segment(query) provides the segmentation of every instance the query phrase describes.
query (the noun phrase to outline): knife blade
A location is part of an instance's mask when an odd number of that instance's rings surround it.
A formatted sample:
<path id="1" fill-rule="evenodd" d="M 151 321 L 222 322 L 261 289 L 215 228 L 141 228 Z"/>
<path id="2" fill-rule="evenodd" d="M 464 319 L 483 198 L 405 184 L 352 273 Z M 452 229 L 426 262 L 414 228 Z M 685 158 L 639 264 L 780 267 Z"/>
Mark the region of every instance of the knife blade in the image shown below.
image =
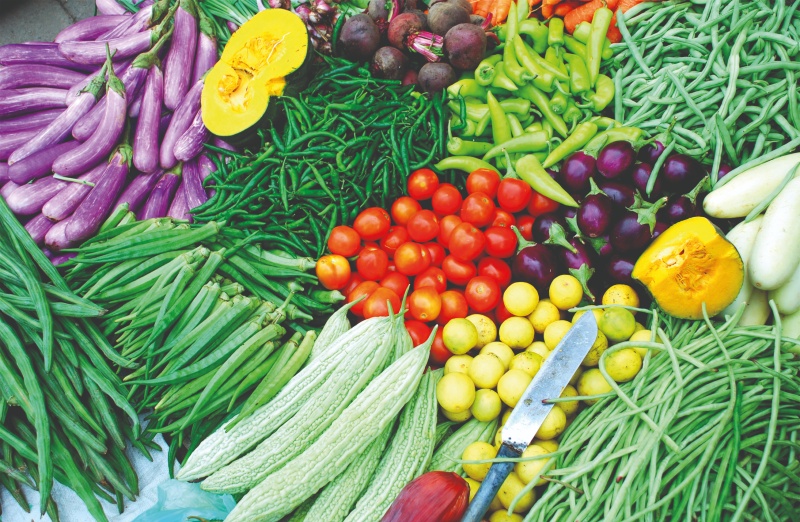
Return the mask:
<path id="1" fill-rule="evenodd" d="M 497 458 L 515 458 L 520 456 L 535 436 L 554 404 L 545 402 L 545 400 L 559 397 L 586 356 L 597 337 L 598 328 L 594 313 L 584 313 L 569 330 L 545 361 L 512 411 L 502 430 L 502 445 L 497 454 Z M 514 467 L 515 462 L 494 462 L 463 517 L 460 522 L 480 522 L 498 491 Z"/>

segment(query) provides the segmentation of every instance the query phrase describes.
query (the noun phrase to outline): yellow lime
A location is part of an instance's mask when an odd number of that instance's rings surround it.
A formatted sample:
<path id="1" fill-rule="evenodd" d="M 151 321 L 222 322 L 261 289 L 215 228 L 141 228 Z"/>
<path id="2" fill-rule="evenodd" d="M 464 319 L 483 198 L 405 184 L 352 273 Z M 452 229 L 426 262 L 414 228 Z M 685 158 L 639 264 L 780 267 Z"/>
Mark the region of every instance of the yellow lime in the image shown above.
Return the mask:
<path id="1" fill-rule="evenodd" d="M 534 353 L 539 354 L 543 361 L 547 359 L 550 355 L 550 351 L 546 344 L 542 341 L 535 341 L 527 347 L 525 351 Z"/>
<path id="2" fill-rule="evenodd" d="M 616 383 L 631 381 L 638 373 L 642 367 L 642 358 L 636 350 L 632 348 L 625 348 L 608 353 L 604 362 L 607 373 Z"/>
<path id="3" fill-rule="evenodd" d="M 567 420 L 566 415 L 559 405 L 555 405 L 547 415 L 541 426 L 536 434 L 536 438 L 544 440 L 550 440 L 555 438 L 563 432 L 566 427 Z"/>
<path id="4" fill-rule="evenodd" d="M 517 316 L 528 316 L 534 311 L 539 302 L 539 294 L 534 286 L 526 282 L 515 282 L 508 287 L 504 292 L 503 297 L 503 303 L 510 314 Z"/>
<path id="5" fill-rule="evenodd" d="M 502 401 L 509 406 L 513 408 L 524 393 L 533 378 L 523 371 L 514 369 L 507 372 L 501 377 L 497 385 L 497 391 Z"/>
<path id="6" fill-rule="evenodd" d="M 548 440 L 534 439 L 532 444 L 539 446 L 546 450 L 547 453 L 553 453 L 558 450 L 559 445 L 557 441 L 553 440 Z"/>
<path id="7" fill-rule="evenodd" d="M 480 351 L 481 354 L 492 353 L 496 355 L 503 363 L 505 369 L 507 370 L 514 355 L 513 350 L 507 345 L 501 342 L 492 342 L 484 346 Z"/>
<path id="8" fill-rule="evenodd" d="M 503 414 L 501 418 L 501 426 L 505 424 L 508 420 L 512 412 L 512 409 L 508 408 Z"/>
<path id="9" fill-rule="evenodd" d="M 468 461 L 475 460 L 482 460 L 491 459 L 496 456 L 496 449 L 490 444 L 479 440 L 468 445 L 463 452 L 461 458 Z M 485 477 L 491 467 L 491 463 L 463 463 L 463 468 L 469 477 L 478 481 L 482 481 Z"/>
<path id="10" fill-rule="evenodd" d="M 544 342 L 548 349 L 552 351 L 571 328 L 573 323 L 565 320 L 558 320 L 548 324 L 543 333 Z"/>
<path id="11" fill-rule="evenodd" d="M 605 310 L 601 319 L 598 325 L 600 329 L 612 343 L 619 342 L 629 339 L 634 332 L 636 322 L 634 316 L 629 310 L 619 307 L 613 307 Z"/>
<path id="12" fill-rule="evenodd" d="M 498 356 L 493 353 L 479 353 L 473 360 L 467 373 L 468 377 L 472 380 L 477 388 L 490 389 L 495 388 L 499 380 L 505 372 L 505 366 Z"/>
<path id="13" fill-rule="evenodd" d="M 502 407 L 502 403 L 496 391 L 489 389 L 479 389 L 476 393 L 476 398 L 470 410 L 473 416 L 478 420 L 482 422 L 487 422 L 497 418 L 500 414 Z"/>
<path id="14" fill-rule="evenodd" d="M 547 326 L 561 318 L 559 309 L 548 300 L 540 300 L 540 301 L 536 308 L 528 317 L 529 320 L 532 324 L 536 333 L 542 334 Z"/>
<path id="15" fill-rule="evenodd" d="M 550 300 L 555 306 L 561 310 L 567 310 L 576 306 L 580 303 L 583 297 L 583 289 L 579 280 L 572 275 L 564 274 L 556 277 L 551 283 L 549 289 L 549 296 Z"/>
<path id="16" fill-rule="evenodd" d="M 484 315 L 478 314 L 474 314 L 466 317 L 466 320 L 470 321 L 475 327 L 478 333 L 478 340 L 474 348 L 481 348 L 487 344 L 496 340 L 497 336 L 497 329 L 495 324 L 491 319 Z"/>
<path id="17" fill-rule="evenodd" d="M 546 481 L 540 478 L 541 471 L 550 459 L 548 457 L 535 460 L 530 460 L 518 462 L 515 466 L 514 470 L 525 485 L 535 481 L 537 485 L 544 485 Z M 522 458 L 539 457 L 550 453 L 541 446 L 534 444 L 530 444 L 522 453 Z"/>
<path id="18" fill-rule="evenodd" d="M 634 331 L 629 340 L 631 341 L 644 342 L 651 342 L 652 338 L 653 338 L 651 330 L 645 329 Z M 648 349 L 643 347 L 634 347 L 633 349 L 639 354 L 642 359 L 644 358 L 648 351 Z M 656 338 L 654 342 L 660 342 L 660 339 Z M 653 356 L 654 354 L 658 352 L 654 352 Z"/>
<path id="19" fill-rule="evenodd" d="M 517 513 L 513 513 L 509 515 L 506 510 L 499 510 L 493 512 L 489 518 L 489 522 L 523 522 L 523 517 Z"/>
<path id="20" fill-rule="evenodd" d="M 465 422 L 471 418 L 472 418 L 471 410 L 467 410 L 463 412 L 459 413 L 452 413 L 442 409 L 442 413 L 444 417 L 451 421 L 456 423 L 460 423 Z"/>
<path id="21" fill-rule="evenodd" d="M 508 369 L 518 369 L 524 371 L 532 377 L 536 375 L 540 368 L 542 363 L 542 357 L 534 352 L 525 351 L 515 355 L 510 364 Z"/>
<path id="22" fill-rule="evenodd" d="M 450 352 L 457 355 L 464 354 L 476 346 L 479 340 L 478 331 L 474 324 L 466 319 L 459 318 L 449 320 L 444 327 L 442 340 Z"/>
<path id="23" fill-rule="evenodd" d="M 615 284 L 608 288 L 604 293 L 602 297 L 602 305 L 611 305 L 615 304 L 634 307 L 638 307 L 640 302 L 638 295 L 631 286 L 624 284 Z"/>
<path id="24" fill-rule="evenodd" d="M 568 402 L 559 402 L 558 405 L 564 412 L 568 417 L 578 412 L 579 405 L 579 401 L 570 401 Z M 560 396 L 562 398 L 579 396 L 575 387 L 571 385 L 567 385 Z"/>
<path id="25" fill-rule="evenodd" d="M 501 502 L 504 508 L 508 509 L 517 495 L 521 493 L 525 485 L 515 472 L 511 472 L 501 486 L 497 495 Z M 532 490 L 523 495 L 517 502 L 513 510 L 514 513 L 522 513 L 527 512 L 536 500 L 535 492 Z"/>
<path id="26" fill-rule="evenodd" d="M 527 318 L 523 317 L 510 317 L 501 324 L 499 330 L 499 340 L 513 349 L 523 349 L 532 343 L 535 335 L 533 326 Z"/>
<path id="27" fill-rule="evenodd" d="M 439 405 L 446 411 L 452 413 L 462 413 L 469 410 L 475 398 L 475 386 L 472 380 L 466 375 L 462 373 L 449 373 L 441 378 L 437 384 L 436 394 Z"/>
<path id="28" fill-rule="evenodd" d="M 480 487 L 480 482 L 466 476 L 465 480 L 469 486 L 469 501 L 473 501 L 472 500 Z"/>
<path id="29" fill-rule="evenodd" d="M 467 374 L 470 365 L 474 357 L 466 354 L 454 355 L 447 360 L 444 366 L 444 374 L 455 373 L 460 373 Z"/>
<path id="30" fill-rule="evenodd" d="M 598 325 L 603 313 L 603 309 L 596 308 L 596 309 L 589 310 L 594 314 L 596 321 Z M 581 310 L 576 312 L 575 313 L 571 320 L 573 324 L 587 311 Z"/>
<path id="31" fill-rule="evenodd" d="M 597 367 L 584 371 L 578 380 L 577 389 L 580 396 L 587 396 L 600 395 L 612 391 L 611 386 Z M 599 399 L 588 399 L 584 401 L 588 404 L 595 404 Z"/>
<path id="32" fill-rule="evenodd" d="M 593 344 L 582 363 L 585 366 L 591 366 L 589 367 L 597 366 L 602 355 L 609 346 L 608 340 L 602 331 L 598 330 L 596 338 Z"/>

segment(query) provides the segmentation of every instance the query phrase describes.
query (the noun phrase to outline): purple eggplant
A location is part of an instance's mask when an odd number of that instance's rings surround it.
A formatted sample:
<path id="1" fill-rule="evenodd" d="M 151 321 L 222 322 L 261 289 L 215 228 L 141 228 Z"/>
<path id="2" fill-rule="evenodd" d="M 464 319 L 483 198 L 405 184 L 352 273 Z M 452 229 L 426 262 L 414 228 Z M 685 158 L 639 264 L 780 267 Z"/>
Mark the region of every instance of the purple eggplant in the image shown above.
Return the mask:
<path id="1" fill-rule="evenodd" d="M 205 154 L 200 156 L 198 163 L 198 170 L 201 181 L 204 187 L 209 186 L 213 186 L 215 180 L 206 181 L 212 172 L 216 172 L 217 168 L 213 161 Z M 206 193 L 210 196 L 214 195 L 216 191 L 212 188 L 207 190 Z"/>
<path id="2" fill-rule="evenodd" d="M 569 156 L 562 165 L 560 171 L 560 181 L 564 188 L 571 192 L 584 192 L 589 186 L 589 181 L 594 175 L 596 171 L 596 159 L 582 151 L 578 151 Z"/>
<path id="3" fill-rule="evenodd" d="M 640 149 L 637 156 L 640 162 L 652 165 L 654 164 L 665 150 L 664 144 L 659 141 L 655 141 L 655 142 L 643 145 Z"/>
<path id="4" fill-rule="evenodd" d="M 551 229 L 554 224 L 559 224 L 562 228 L 567 225 L 559 213 L 554 211 L 554 212 L 545 213 L 540 215 L 535 218 L 532 228 L 532 235 L 534 241 L 542 243 L 549 239 L 551 234 Z"/>
<path id="5" fill-rule="evenodd" d="M 172 200 L 181 181 L 180 176 L 172 172 L 165 172 L 161 177 L 151 192 L 147 201 L 139 213 L 137 213 L 137 219 L 144 220 L 152 218 L 165 217 L 169 209 Z"/>
<path id="6" fill-rule="evenodd" d="M 595 264 L 594 257 L 589 248 L 577 238 L 573 238 L 569 240 L 572 250 L 564 248 L 558 250 L 561 260 L 560 264 L 569 269 L 579 269 L 584 265 L 592 269 Z"/>
<path id="7" fill-rule="evenodd" d="M 620 207 L 626 208 L 632 206 L 635 201 L 635 192 L 633 188 L 626 184 L 610 181 L 601 180 L 598 186 L 614 203 Z"/>
<path id="8" fill-rule="evenodd" d="M 15 150 L 34 137 L 38 132 L 38 130 L 29 130 L 3 134 L 0 134 L 0 161 L 6 161 Z"/>
<path id="9" fill-rule="evenodd" d="M 34 112 L 47 109 L 62 108 L 67 106 L 66 100 L 67 90 L 63 89 L 36 87 L 31 88 L 6 91 L 8 94 L 0 97 L 0 117 L 8 117 L 13 115 Z"/>
<path id="10" fill-rule="evenodd" d="M 26 229 L 36 244 L 40 246 L 44 244 L 45 237 L 48 232 L 54 225 L 54 221 L 52 221 L 42 214 L 38 214 L 26 223 L 24 228 Z"/>
<path id="11" fill-rule="evenodd" d="M 64 249 L 75 247 L 77 244 L 68 240 L 66 234 L 66 230 L 72 218 L 70 217 L 53 225 L 46 234 L 44 240 L 46 247 L 53 252 L 59 252 Z"/>
<path id="12" fill-rule="evenodd" d="M 133 99 L 128 108 L 128 115 L 130 118 L 137 119 L 140 114 L 141 106 L 143 99 L 143 93 L 141 92 Z"/>
<path id="13" fill-rule="evenodd" d="M 121 81 L 110 71 L 106 98 L 106 105 L 103 118 L 92 136 L 77 148 L 59 157 L 53 164 L 53 171 L 63 176 L 73 176 L 85 172 L 100 162 L 103 158 L 107 157 L 116 144 L 124 128 L 126 119 L 126 101 L 124 87 Z"/>
<path id="14" fill-rule="evenodd" d="M 648 198 L 657 198 L 661 196 L 662 190 L 662 181 L 657 176 L 652 190 L 650 194 L 647 194 L 647 187 L 652 171 L 652 165 L 647 163 L 638 162 L 633 166 L 632 177 L 631 175 L 633 184 L 640 193 Z"/>
<path id="15" fill-rule="evenodd" d="M 105 76 L 106 69 L 103 67 L 95 69 L 91 74 L 87 76 L 80 82 L 69 88 L 67 95 L 67 105 L 71 104 L 83 91 L 93 80 L 99 76 Z M 119 77 L 122 77 L 127 69 L 131 64 L 133 60 L 127 60 L 123 62 L 113 64 L 115 74 Z"/>
<path id="16" fill-rule="evenodd" d="M 10 180 L 8 172 L 9 170 L 8 164 L 4 162 L 0 162 L 0 183 L 4 183 Z"/>
<path id="17" fill-rule="evenodd" d="M 94 69 L 94 66 L 89 66 L 75 62 L 61 54 L 56 43 L 44 43 L 40 45 L 32 45 L 31 44 L 9 44 L 4 46 L 0 46 L 0 65 L 6 66 L 15 65 L 48 65 L 60 67 L 83 72 L 89 72 Z"/>
<path id="18" fill-rule="evenodd" d="M 214 136 L 212 140 L 212 144 L 216 147 L 222 149 L 234 152 L 238 152 L 236 148 L 231 144 L 224 140 L 216 136 Z"/>
<path id="19" fill-rule="evenodd" d="M 631 276 L 636 260 L 636 256 L 628 257 L 616 254 L 613 254 L 609 260 L 606 267 L 606 272 L 609 278 L 616 283 L 627 284 L 629 285 L 633 283 Z"/>
<path id="20" fill-rule="evenodd" d="M 130 168 L 130 146 L 123 145 L 118 148 L 107 165 L 96 184 L 86 197 L 74 211 L 65 230 L 65 235 L 68 241 L 75 243 L 81 243 L 94 235 L 113 209 L 112 205 L 122 190 Z"/>
<path id="21" fill-rule="evenodd" d="M 75 141 L 67 142 L 49 146 L 48 148 L 36 152 L 9 166 L 8 174 L 10 179 L 16 183 L 20 184 L 24 184 L 47 175 L 52 171 L 52 166 L 55 160 L 62 155 L 78 147 L 79 143 Z"/>
<path id="22" fill-rule="evenodd" d="M 60 221 L 69 217 L 86 197 L 92 189 L 93 185 L 99 181 L 106 168 L 106 164 L 101 164 L 79 178 L 83 183 L 71 183 L 52 198 L 42 207 L 42 214 L 54 221 Z"/>
<path id="23" fill-rule="evenodd" d="M 634 207 L 630 210 L 625 211 L 621 218 L 614 223 L 610 235 L 611 244 L 616 252 L 632 252 L 641 250 L 650 242 L 657 219 L 658 212 L 667 202 L 667 198 L 663 197 L 653 204 L 648 204 L 638 197 Z"/>
<path id="24" fill-rule="evenodd" d="M 699 162 L 688 156 L 683 154 L 670 154 L 667 158 L 663 165 L 661 173 L 663 177 L 665 186 L 669 191 L 674 192 L 683 193 L 688 191 L 700 182 L 704 175 L 703 169 Z"/>
<path id="25" fill-rule="evenodd" d="M 175 166 L 178 161 L 174 154 L 174 148 L 177 141 L 191 125 L 195 115 L 200 108 L 200 99 L 203 87 L 203 81 L 197 81 L 187 94 L 174 112 L 173 117 L 162 141 L 160 152 L 160 164 L 162 168 L 169 169 Z M 167 88 L 165 82 L 165 96 Z"/>
<path id="26" fill-rule="evenodd" d="M 512 273 L 516 281 L 526 281 L 538 288 L 548 288 L 553 279 L 557 276 L 557 257 L 549 246 L 526 241 L 521 235 L 516 227 L 512 227 L 518 239 L 519 248 L 512 264 Z"/>
<path id="27" fill-rule="evenodd" d="M 602 192 L 589 194 L 582 202 L 578 209 L 576 217 L 578 226 L 581 232 L 588 237 L 595 238 L 601 236 L 608 228 L 612 220 L 614 209 L 614 205 L 611 199 Z"/>
<path id="28" fill-rule="evenodd" d="M 6 181 L 0 189 L 0 197 L 7 201 L 11 194 L 17 190 L 21 186 L 17 184 L 10 181 Z"/>
<path id="29" fill-rule="evenodd" d="M 106 59 L 106 49 L 109 48 L 114 57 L 114 61 L 120 61 L 137 55 L 148 50 L 160 36 L 156 29 L 149 29 L 142 32 L 109 40 L 86 42 L 61 42 L 58 46 L 59 51 L 70 60 L 81 64 L 94 65 L 102 64 Z"/>
<path id="30" fill-rule="evenodd" d="M 159 126 L 161 114 L 163 95 L 163 75 L 160 68 L 156 65 L 150 69 L 144 88 L 140 113 L 133 140 L 133 164 L 140 171 L 144 173 L 154 172 L 159 166 Z"/>
<path id="31" fill-rule="evenodd" d="M 189 212 L 189 208 L 187 202 L 185 188 L 185 183 L 182 182 L 178 187 L 167 214 L 167 216 L 176 220 L 187 221 L 192 221 L 192 218 Z"/>
<path id="32" fill-rule="evenodd" d="M 85 78 L 84 73 L 50 65 L 12 65 L 0 68 L 0 90 L 7 89 L 14 89 L 26 87 L 47 87 L 63 89 L 68 89 Z"/>
<path id="33" fill-rule="evenodd" d="M 608 258 L 613 252 L 613 247 L 610 240 L 610 234 L 606 233 L 596 238 L 589 238 L 588 242 L 600 258 Z"/>
<path id="34" fill-rule="evenodd" d="M 203 122 L 202 117 L 202 111 L 198 110 L 190 126 L 178 140 L 175 145 L 173 152 L 176 159 L 180 161 L 187 161 L 197 156 L 202 152 L 204 143 L 206 142 L 210 134 Z"/>
<path id="35" fill-rule="evenodd" d="M 188 210 L 194 209 L 207 201 L 208 197 L 203 187 L 198 160 L 191 160 L 183 163 L 182 175 L 183 179 L 182 186 L 185 192 L 185 198 Z"/>
<path id="36" fill-rule="evenodd" d="M 4 119 L 0 120 L 0 135 L 13 132 L 38 130 L 46 126 L 60 115 L 66 109 L 50 109 L 27 114 L 19 115 L 9 119 Z"/>
<path id="37" fill-rule="evenodd" d="M 67 186 L 68 182 L 62 181 L 51 176 L 36 181 L 30 184 L 22 185 L 5 199 L 10 209 L 17 215 L 26 216 L 34 215 L 40 212 L 46 202 Z"/>
<path id="38" fill-rule="evenodd" d="M 161 115 L 159 122 L 159 140 L 163 140 L 164 135 L 165 135 L 170 123 L 172 119 L 173 113 L 169 112 Z"/>
<path id="39" fill-rule="evenodd" d="M 59 43 L 69 41 L 92 41 L 97 39 L 122 23 L 130 19 L 130 16 L 125 14 L 115 15 L 102 15 L 102 14 L 81 20 L 63 29 L 53 40 L 55 43 Z"/>
<path id="40" fill-rule="evenodd" d="M 218 59 L 218 47 L 216 38 L 211 20 L 203 13 L 202 9 L 198 9 L 198 37 L 190 86 L 203 78 L 206 72 L 212 68 L 216 63 Z"/>
<path id="41" fill-rule="evenodd" d="M 733 167 L 727 164 L 723 164 L 719 167 L 717 179 L 721 179 L 730 173 L 733 169 Z M 2 122 L 0 122 L 0 125 L 2 125 Z"/>
<path id="42" fill-rule="evenodd" d="M 97 12 L 106 15 L 125 15 L 129 12 L 121 5 L 114 0 L 95 0 L 95 3 Z"/>
<path id="43" fill-rule="evenodd" d="M 132 16 L 126 16 L 127 20 L 117 26 L 101 36 L 98 40 L 109 40 L 130 35 L 144 31 L 153 24 L 154 6 L 150 5 L 142 8 Z"/>
<path id="44" fill-rule="evenodd" d="M 127 203 L 131 212 L 137 212 L 149 196 L 152 190 L 163 175 L 163 171 L 157 171 L 150 174 L 140 174 L 133 178 L 112 207 L 117 208 L 122 204 Z"/>
<path id="45" fill-rule="evenodd" d="M 691 217 L 695 215 L 696 207 L 692 200 L 688 197 L 683 195 L 670 197 L 666 205 L 659 211 L 659 215 L 667 224 L 673 224 Z"/>
<path id="46" fill-rule="evenodd" d="M 666 230 L 669 226 L 668 224 L 663 222 L 659 221 L 654 226 L 651 238 L 652 239 L 654 240 Z"/>
<path id="47" fill-rule="evenodd" d="M 608 144 L 601 150 L 597 157 L 596 167 L 598 172 L 604 177 L 608 179 L 616 179 L 626 174 L 633 164 L 636 156 L 633 146 L 628 141 L 617 141 Z"/>
<path id="48" fill-rule="evenodd" d="M 191 82 L 198 36 L 198 25 L 194 3 L 181 0 L 179 6 L 174 15 L 174 31 L 171 45 L 164 63 L 164 104 L 170 110 L 175 111 L 186 95 Z"/>
<path id="49" fill-rule="evenodd" d="M 49 258 L 54 266 L 58 266 L 78 256 L 77 252 L 67 252 L 69 253 L 64 253 L 57 255 L 53 255 Z"/>

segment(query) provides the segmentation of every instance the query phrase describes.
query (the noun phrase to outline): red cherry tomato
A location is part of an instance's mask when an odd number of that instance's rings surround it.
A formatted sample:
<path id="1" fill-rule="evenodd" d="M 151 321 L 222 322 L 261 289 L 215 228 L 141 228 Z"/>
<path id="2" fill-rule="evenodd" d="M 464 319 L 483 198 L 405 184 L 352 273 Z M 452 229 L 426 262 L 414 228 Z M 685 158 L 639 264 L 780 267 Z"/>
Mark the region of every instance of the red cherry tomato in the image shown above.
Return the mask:
<path id="1" fill-rule="evenodd" d="M 507 319 L 514 316 L 506 308 L 501 298 L 497 306 L 494 311 L 495 312 L 496 322 L 501 323 Z"/>
<path id="2" fill-rule="evenodd" d="M 441 310 L 436 322 L 443 326 L 451 319 L 468 317 L 468 305 L 464 296 L 460 291 L 454 290 L 448 290 L 440 294 L 442 305 Z"/>
<path id="3" fill-rule="evenodd" d="M 326 289 L 333 290 L 338 290 L 344 288 L 351 276 L 351 270 L 349 261 L 343 256 L 334 254 L 323 256 L 317 261 L 316 268 L 316 274 L 320 282 Z"/>
<path id="4" fill-rule="evenodd" d="M 405 226 L 410 218 L 418 211 L 421 209 L 421 205 L 417 201 L 410 197 L 406 196 L 402 196 L 394 202 L 391 208 L 391 215 L 395 224 Z"/>
<path id="5" fill-rule="evenodd" d="M 393 312 L 396 313 L 400 310 L 401 300 L 395 293 L 387 288 L 379 287 L 366 299 L 363 310 L 364 318 L 367 319 L 374 317 L 384 317 L 389 315 L 389 306 L 391 306 Z"/>
<path id="6" fill-rule="evenodd" d="M 389 263 L 388 254 L 382 250 L 378 249 L 365 249 L 360 252 L 356 262 L 356 267 L 358 272 L 365 280 L 372 281 L 378 281 L 386 275 Z"/>
<path id="7" fill-rule="evenodd" d="M 454 185 L 445 183 L 440 185 L 438 189 L 433 194 L 431 203 L 434 212 L 440 216 L 457 213 L 461 207 L 463 200 L 461 193 Z"/>
<path id="8" fill-rule="evenodd" d="M 477 268 L 477 274 L 481 276 L 488 276 L 495 280 L 502 289 L 504 289 L 510 285 L 512 277 L 512 272 L 507 262 L 497 258 L 491 257 L 484 257 L 479 262 Z"/>
<path id="9" fill-rule="evenodd" d="M 430 255 L 431 261 L 431 265 L 440 268 L 444 258 L 446 255 L 444 248 L 438 243 L 430 242 L 432 243 L 425 243 L 424 245 L 428 251 Z"/>
<path id="10" fill-rule="evenodd" d="M 361 283 L 365 281 L 357 272 L 353 272 L 350 278 L 345 286 L 340 291 L 343 295 L 347 296 Z"/>
<path id="11" fill-rule="evenodd" d="M 445 291 L 447 287 L 447 280 L 444 272 L 442 269 L 435 267 L 430 267 L 415 278 L 414 285 L 414 290 L 425 287 L 431 287 L 435 289 L 437 293 L 441 293 Z"/>
<path id="12" fill-rule="evenodd" d="M 472 261 L 479 257 L 483 252 L 486 245 L 486 239 L 483 233 L 470 223 L 462 223 L 455 228 L 451 234 L 449 240 L 450 251 L 452 256 L 462 261 Z"/>
<path id="13" fill-rule="evenodd" d="M 425 322 L 435 321 L 439 315 L 441 308 L 441 299 L 436 289 L 431 287 L 424 287 L 416 290 L 409 295 L 408 300 L 408 307 L 412 317 L 417 320 Z"/>
<path id="14" fill-rule="evenodd" d="M 469 174 L 466 181 L 466 189 L 469 194 L 480 192 L 487 194 L 491 198 L 495 198 L 501 179 L 500 175 L 496 172 L 490 169 L 481 168 L 474 171 Z"/>
<path id="15" fill-rule="evenodd" d="M 413 345 L 416 347 L 424 343 L 430 336 L 431 328 L 421 321 L 413 320 L 405 320 L 405 326 L 412 340 Z"/>
<path id="16" fill-rule="evenodd" d="M 519 179 L 509 178 L 504 178 L 499 185 L 497 195 L 497 200 L 500 207 L 509 212 L 514 213 L 521 211 L 527 207 L 531 199 L 533 190 L 528 183 Z"/>
<path id="17" fill-rule="evenodd" d="M 466 197 L 461 206 L 460 216 L 463 221 L 474 225 L 479 228 L 485 227 L 491 223 L 494 217 L 495 205 L 491 198 L 487 194 L 480 192 L 475 192 Z"/>
<path id="18" fill-rule="evenodd" d="M 392 290 L 396 295 L 401 296 L 405 295 L 407 288 L 411 285 L 408 277 L 398 272 L 389 272 L 379 282 L 380 286 Z"/>
<path id="19" fill-rule="evenodd" d="M 362 296 L 371 296 L 373 292 L 379 288 L 378 283 L 373 281 L 364 281 L 355 287 L 355 289 L 350 292 L 347 297 L 347 302 L 350 303 L 354 302 Z M 366 301 L 364 299 L 353 306 L 349 311 L 354 315 L 360 317 L 364 317 L 363 310 Z"/>
<path id="20" fill-rule="evenodd" d="M 395 251 L 401 245 L 409 241 L 409 235 L 406 228 L 398 225 L 399 226 L 391 226 L 386 236 L 380 241 L 381 249 L 385 251 L 389 256 L 389 258 L 393 258 Z"/>
<path id="21" fill-rule="evenodd" d="M 369 242 L 364 242 L 364 247 L 363 245 L 362 251 L 367 250 L 380 250 L 381 248 L 379 243 L 374 241 L 367 241 Z"/>
<path id="22" fill-rule="evenodd" d="M 439 223 L 439 233 L 437 239 L 440 244 L 445 248 L 449 248 L 449 238 L 454 228 L 463 222 L 459 216 L 453 215 L 449 215 L 442 218 Z"/>
<path id="23" fill-rule="evenodd" d="M 557 210 L 559 206 L 559 203 L 548 198 L 534 191 L 527 207 L 529 214 L 534 217 Z"/>
<path id="24" fill-rule="evenodd" d="M 491 224 L 491 226 L 509 227 L 516 224 L 516 220 L 512 214 L 502 209 L 496 208 L 494 218 Z"/>
<path id="25" fill-rule="evenodd" d="M 413 215 L 407 223 L 408 233 L 411 239 L 417 242 L 426 242 L 436 238 L 439 232 L 439 221 L 434 212 L 427 210 L 421 210 Z"/>
<path id="26" fill-rule="evenodd" d="M 533 240 L 532 232 L 532 228 L 535 221 L 535 217 L 528 215 L 522 215 L 517 218 L 516 226 L 525 240 L 529 241 Z"/>
<path id="27" fill-rule="evenodd" d="M 494 309 L 499 301 L 501 296 L 501 291 L 499 285 L 494 279 L 484 276 L 478 276 L 471 279 L 467 284 L 465 290 L 465 297 L 469 306 L 474 310 L 480 313 L 487 312 Z"/>
<path id="28" fill-rule="evenodd" d="M 396 249 L 394 259 L 398 273 L 408 276 L 414 276 L 422 272 L 430 266 L 430 255 L 428 251 L 424 246 L 417 243 L 407 242 Z"/>
<path id="29" fill-rule="evenodd" d="M 376 241 L 381 239 L 387 234 L 391 224 L 391 219 L 388 212 L 382 208 L 376 207 L 371 207 L 361 212 L 354 220 L 353 227 L 362 239 L 366 241 Z"/>
<path id="30" fill-rule="evenodd" d="M 327 245 L 331 253 L 341 255 L 345 257 L 350 257 L 355 255 L 361 247 L 361 239 L 358 233 L 351 227 L 342 225 L 333 228 L 329 237 Z"/>
<path id="31" fill-rule="evenodd" d="M 439 180 L 437 175 L 430 169 L 424 168 L 415 171 L 409 176 L 407 184 L 407 191 L 410 197 L 416 200 L 426 200 L 432 197 L 439 186 Z"/>
<path id="32" fill-rule="evenodd" d="M 502 227 L 488 227 L 484 233 L 486 241 L 485 251 L 490 256 L 500 258 L 507 258 L 512 256 L 516 253 L 517 243 L 517 238 L 515 234 L 510 228 Z"/>
<path id="33" fill-rule="evenodd" d="M 443 328 L 439 328 L 436 333 L 431 348 L 429 359 L 429 363 L 433 366 L 443 366 L 453 354 L 448 350 L 443 341 Z"/>
<path id="34" fill-rule="evenodd" d="M 462 261 L 450 255 L 443 260 L 442 267 L 448 281 L 453 284 L 459 286 L 464 286 L 472 278 L 476 276 L 477 270 L 474 263 Z"/>

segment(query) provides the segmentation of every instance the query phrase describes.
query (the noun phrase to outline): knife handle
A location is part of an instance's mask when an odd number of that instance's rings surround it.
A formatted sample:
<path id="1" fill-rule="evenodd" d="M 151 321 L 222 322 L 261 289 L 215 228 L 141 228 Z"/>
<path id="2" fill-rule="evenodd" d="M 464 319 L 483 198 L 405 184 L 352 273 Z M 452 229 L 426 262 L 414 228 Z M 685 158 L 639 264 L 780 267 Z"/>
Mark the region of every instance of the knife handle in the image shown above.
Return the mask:
<path id="1" fill-rule="evenodd" d="M 496 462 L 491 465 L 490 469 L 461 520 L 461 522 L 481 522 L 492 501 L 501 487 L 503 483 L 515 466 L 515 462 Z M 509 446 L 503 444 L 495 458 L 516 458 L 521 456 L 521 453 L 516 451 Z"/>

